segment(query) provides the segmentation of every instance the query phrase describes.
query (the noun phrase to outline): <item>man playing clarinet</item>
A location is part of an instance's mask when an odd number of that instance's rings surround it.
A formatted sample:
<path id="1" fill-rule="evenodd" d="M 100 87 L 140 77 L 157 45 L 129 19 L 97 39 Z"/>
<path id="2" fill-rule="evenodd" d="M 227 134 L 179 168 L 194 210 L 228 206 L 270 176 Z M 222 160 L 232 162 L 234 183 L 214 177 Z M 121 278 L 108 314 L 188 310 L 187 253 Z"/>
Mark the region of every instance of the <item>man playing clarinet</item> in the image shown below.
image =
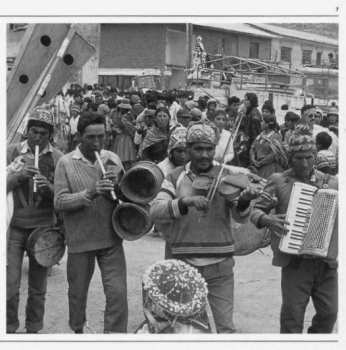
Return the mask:
<path id="1" fill-rule="evenodd" d="M 13 215 L 8 229 L 7 246 L 7 333 L 15 333 L 19 326 L 18 312 L 20 283 L 23 258 L 29 236 L 37 227 L 49 227 L 55 225 L 56 219 L 54 214 L 53 195 L 54 172 L 58 159 L 63 155 L 60 151 L 53 147 L 50 141 L 53 134 L 53 116 L 49 110 L 38 106 L 29 115 L 27 126 L 27 137 L 25 141 L 9 145 L 7 149 L 7 192 L 13 199 Z M 48 268 L 39 265 L 29 253 L 28 294 L 25 325 L 27 333 L 38 333 L 43 327 Z"/>
<path id="2" fill-rule="evenodd" d="M 80 143 L 75 150 L 62 157 L 57 166 L 54 203 L 56 209 L 63 214 L 68 250 L 67 268 L 69 311 L 69 324 L 74 333 L 82 333 L 86 322 L 86 309 L 88 289 L 95 267 L 95 260 L 97 260 L 101 273 L 106 302 L 104 318 L 104 333 L 126 332 L 128 310 L 127 306 L 126 267 L 122 241 L 113 230 L 111 217 L 116 204 L 114 190 L 119 178 L 119 174 L 123 171 L 123 166 L 118 156 L 112 152 L 103 149 L 105 137 L 105 118 L 95 112 L 84 112 L 79 119 L 77 127 Z"/>
<path id="3" fill-rule="evenodd" d="M 290 168 L 286 172 L 273 174 L 269 179 L 264 191 L 272 195 L 275 200 L 271 201 L 264 197 L 259 198 L 251 215 L 251 219 L 257 227 L 268 227 L 272 233 L 271 245 L 273 252 L 273 265 L 281 267 L 281 279 L 282 301 L 280 320 L 280 333 L 303 333 L 305 311 L 311 297 L 316 313 L 308 330 L 309 333 L 331 333 L 336 322 L 338 305 L 337 284 L 337 260 L 331 257 L 325 258 L 314 255 L 297 255 L 284 253 L 278 249 L 281 237 L 288 233 L 285 218 L 294 182 L 300 182 L 320 188 L 337 189 L 338 185 L 336 177 L 318 171 L 313 168 L 316 151 L 315 143 L 307 125 L 300 125 L 289 139 Z M 337 235 L 337 218 L 334 229 Z M 275 214 L 270 213 L 271 209 L 275 209 Z"/>

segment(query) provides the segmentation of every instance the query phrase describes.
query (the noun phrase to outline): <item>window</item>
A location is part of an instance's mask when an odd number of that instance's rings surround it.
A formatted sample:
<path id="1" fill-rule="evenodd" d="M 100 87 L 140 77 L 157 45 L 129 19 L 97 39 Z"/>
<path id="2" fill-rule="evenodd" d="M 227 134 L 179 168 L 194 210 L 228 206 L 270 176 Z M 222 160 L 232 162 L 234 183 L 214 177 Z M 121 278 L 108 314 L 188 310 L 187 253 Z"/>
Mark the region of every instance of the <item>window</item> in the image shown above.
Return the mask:
<path id="1" fill-rule="evenodd" d="M 321 65 L 322 52 L 317 52 L 316 57 L 316 65 L 319 66 Z"/>
<path id="2" fill-rule="evenodd" d="M 292 48 L 286 47 L 281 47 L 281 61 L 287 62 L 291 63 L 291 58 Z"/>
<path id="3" fill-rule="evenodd" d="M 249 58 L 259 58 L 259 43 L 255 42 L 250 42 Z"/>
<path id="4" fill-rule="evenodd" d="M 313 50 L 303 50 L 302 59 L 302 64 L 305 65 L 311 65 L 312 51 Z"/>

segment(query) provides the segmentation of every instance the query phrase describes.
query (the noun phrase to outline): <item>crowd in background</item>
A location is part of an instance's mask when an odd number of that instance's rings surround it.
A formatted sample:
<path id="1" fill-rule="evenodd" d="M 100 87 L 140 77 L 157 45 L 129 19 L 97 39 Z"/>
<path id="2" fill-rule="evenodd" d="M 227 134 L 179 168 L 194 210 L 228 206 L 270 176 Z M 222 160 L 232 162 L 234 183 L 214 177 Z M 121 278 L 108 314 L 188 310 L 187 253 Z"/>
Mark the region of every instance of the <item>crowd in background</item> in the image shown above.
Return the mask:
<path id="1" fill-rule="evenodd" d="M 318 153 L 316 160 L 316 169 L 333 174 L 337 174 L 338 122 L 338 110 L 336 106 L 330 107 L 327 113 L 312 105 L 304 105 L 300 112 L 287 110 L 283 124 L 279 126 L 272 103 L 269 99 L 259 106 L 257 94 L 250 92 L 246 93 L 243 101 L 235 96 L 229 97 L 227 106 L 221 104 L 216 100 L 207 95 L 194 98 L 194 92 L 180 90 L 160 91 L 143 89 L 130 91 L 120 91 L 113 87 L 95 84 L 82 87 L 73 83 L 65 94 L 60 92 L 51 105 L 55 116 L 55 129 L 54 144 L 65 153 L 74 149 L 78 143 L 78 133 L 77 126 L 79 118 L 84 114 L 95 112 L 104 116 L 106 125 L 106 139 L 105 148 L 116 153 L 124 164 L 125 169 L 129 169 L 137 160 L 149 160 L 160 164 L 167 156 L 170 135 L 176 128 L 186 128 L 189 124 L 200 121 L 209 122 L 218 132 L 219 141 L 215 153 L 215 161 L 222 161 L 224 154 L 227 163 L 246 168 L 262 177 L 267 178 L 273 173 L 282 171 L 288 168 L 287 148 L 288 139 L 299 122 L 308 124 L 317 143 Z M 229 137 L 235 126 L 236 118 L 241 110 L 244 115 L 234 145 L 225 152 Z"/>

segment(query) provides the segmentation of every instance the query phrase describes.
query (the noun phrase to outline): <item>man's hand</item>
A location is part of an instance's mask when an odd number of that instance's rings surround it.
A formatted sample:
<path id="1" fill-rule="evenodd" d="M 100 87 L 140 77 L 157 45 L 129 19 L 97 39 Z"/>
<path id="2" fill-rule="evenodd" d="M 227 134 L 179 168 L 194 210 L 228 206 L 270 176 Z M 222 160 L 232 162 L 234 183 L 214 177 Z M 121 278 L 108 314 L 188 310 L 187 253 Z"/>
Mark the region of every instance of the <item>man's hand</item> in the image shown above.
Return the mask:
<path id="1" fill-rule="evenodd" d="M 285 220 L 286 214 L 279 214 L 273 215 L 275 214 L 271 214 L 269 215 L 265 215 L 261 217 L 260 222 L 262 225 L 268 227 L 274 234 L 280 238 L 286 234 L 287 232 L 287 228 L 286 230 L 285 225 L 290 225 L 288 224 L 290 223 Z"/>
<path id="2" fill-rule="evenodd" d="M 260 195 L 260 190 L 252 186 L 249 186 L 241 192 L 239 196 L 239 200 L 246 201 L 250 201 L 256 198 Z"/>
<path id="3" fill-rule="evenodd" d="M 202 210 L 206 211 L 208 209 L 209 203 L 208 199 L 206 197 L 202 196 L 191 196 L 189 197 L 185 197 L 182 199 L 182 203 L 186 206 L 189 207 L 194 207 L 198 210 Z"/>
<path id="4" fill-rule="evenodd" d="M 23 169 L 18 174 L 21 180 L 25 180 L 34 177 L 35 175 L 39 175 L 39 170 L 32 165 L 25 165 Z"/>
<path id="5" fill-rule="evenodd" d="M 119 172 L 118 174 L 114 169 L 107 169 L 107 170 L 104 176 L 104 179 L 106 179 L 110 180 L 113 184 L 113 187 L 118 181 L 118 176 Z"/>
<path id="6" fill-rule="evenodd" d="M 96 194 L 103 194 L 110 193 L 110 191 L 114 190 L 114 185 L 112 181 L 108 179 L 103 179 L 98 181 L 97 180 L 95 188 Z"/>
<path id="7" fill-rule="evenodd" d="M 44 192 L 48 190 L 53 190 L 52 187 L 51 183 L 49 181 L 44 175 L 40 174 L 36 174 L 34 177 L 34 181 L 36 182 L 38 191 L 40 192 Z"/>

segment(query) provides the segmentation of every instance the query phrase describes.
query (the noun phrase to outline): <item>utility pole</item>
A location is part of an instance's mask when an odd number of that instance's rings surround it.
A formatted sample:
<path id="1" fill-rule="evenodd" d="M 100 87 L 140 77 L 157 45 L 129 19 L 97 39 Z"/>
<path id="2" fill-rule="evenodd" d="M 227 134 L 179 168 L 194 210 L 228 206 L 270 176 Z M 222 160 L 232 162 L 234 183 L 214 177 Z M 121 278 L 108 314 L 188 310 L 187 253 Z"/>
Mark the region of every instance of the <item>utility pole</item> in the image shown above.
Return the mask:
<path id="1" fill-rule="evenodd" d="M 192 39 L 193 27 L 191 23 L 186 23 L 186 69 L 190 69 L 192 65 Z"/>

